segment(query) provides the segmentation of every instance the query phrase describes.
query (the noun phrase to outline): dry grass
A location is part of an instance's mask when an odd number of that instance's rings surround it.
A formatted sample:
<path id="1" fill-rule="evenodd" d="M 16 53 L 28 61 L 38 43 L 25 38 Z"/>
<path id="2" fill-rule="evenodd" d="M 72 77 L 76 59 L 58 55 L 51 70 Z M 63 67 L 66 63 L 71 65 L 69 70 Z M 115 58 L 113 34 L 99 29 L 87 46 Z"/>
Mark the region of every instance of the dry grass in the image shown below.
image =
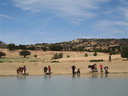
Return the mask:
<path id="1" fill-rule="evenodd" d="M 104 66 L 108 66 L 110 72 L 128 72 L 128 61 L 125 60 L 120 57 L 120 55 L 112 55 L 112 62 L 109 62 L 108 60 L 108 56 L 110 55 L 103 53 L 98 53 L 98 55 L 97 56 L 93 56 L 93 52 L 86 52 L 88 55 L 88 57 L 85 57 L 85 52 L 76 52 L 70 51 L 72 52 L 66 51 L 62 51 L 57 52 L 53 51 L 45 51 L 47 52 L 41 51 L 31 51 L 31 55 L 27 58 L 23 58 L 22 56 L 19 56 L 19 52 L 20 50 L 15 51 L 11 51 L 4 49 L 0 49 L 0 51 L 2 51 L 6 53 L 7 54 L 6 57 L 2 58 L 0 58 L 0 75 L 16 75 L 16 71 L 17 67 L 21 66 L 26 65 L 27 69 L 27 72 L 29 72 L 29 74 L 43 74 L 43 67 L 46 66 L 51 65 L 53 73 L 54 74 L 70 74 L 71 72 L 71 66 L 74 65 L 78 68 L 80 68 L 82 74 L 83 73 L 89 73 L 90 69 L 88 69 L 88 65 L 96 63 L 99 70 L 99 65 L 102 64 Z M 60 53 L 62 52 L 64 55 L 62 59 L 52 60 L 53 55 L 56 53 Z M 100 60 L 98 59 L 102 59 L 105 61 L 101 62 L 88 62 L 91 60 Z M 34 58 L 35 53 L 37 56 L 37 58 Z M 69 57 L 71 58 L 67 58 L 67 55 L 71 56 Z M 56 61 L 58 62 L 53 62 Z"/>

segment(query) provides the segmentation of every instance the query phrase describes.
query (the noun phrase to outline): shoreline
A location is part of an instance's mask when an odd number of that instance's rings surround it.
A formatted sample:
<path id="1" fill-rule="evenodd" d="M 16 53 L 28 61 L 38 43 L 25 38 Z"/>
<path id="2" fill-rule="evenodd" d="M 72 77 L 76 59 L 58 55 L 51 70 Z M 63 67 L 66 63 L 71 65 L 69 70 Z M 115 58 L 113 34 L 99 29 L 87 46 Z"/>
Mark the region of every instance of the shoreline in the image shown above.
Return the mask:
<path id="1" fill-rule="evenodd" d="M 91 69 L 87 67 L 90 65 L 95 64 L 97 65 L 98 73 L 99 75 L 100 73 L 100 66 L 101 64 L 104 68 L 105 66 L 109 67 L 108 71 L 111 72 L 108 74 L 128 74 L 128 60 L 121 58 L 122 57 L 118 54 L 116 55 L 112 55 L 112 61 L 110 62 L 108 61 L 108 57 L 109 55 L 105 53 L 98 53 L 98 55 L 97 56 L 93 56 L 93 52 L 86 52 L 88 55 L 88 57 L 85 57 L 85 52 L 79 52 L 81 53 L 75 52 L 63 52 L 63 58 L 59 59 L 51 60 L 52 56 L 56 53 L 61 53 L 59 52 L 54 52 L 56 51 L 51 52 L 51 51 L 46 52 L 38 51 L 32 51 L 32 55 L 27 58 L 24 58 L 20 56 L 19 55 L 19 50 L 13 52 L 7 51 L 9 50 L 4 50 L 8 54 L 6 58 L 1 58 L 0 69 L 0 76 L 17 76 L 17 68 L 22 67 L 25 65 L 26 67 L 26 72 L 29 73 L 29 76 L 34 75 L 44 75 L 44 67 L 48 67 L 50 65 L 51 67 L 52 73 L 53 71 L 52 75 L 72 75 L 72 71 L 71 67 L 74 66 L 76 66 L 76 72 L 79 68 L 80 69 L 81 75 L 92 74 L 91 72 L 90 74 Z M 90 60 L 100 60 L 98 59 L 102 59 L 105 61 L 101 62 L 90 62 Z M 38 57 L 36 58 L 33 57 L 36 53 Z M 71 56 L 69 57 L 71 58 L 67 58 L 67 55 Z M 57 62 L 52 62 L 54 61 L 59 61 Z"/>
<path id="2" fill-rule="evenodd" d="M 41 74 L 37 73 L 39 74 L 34 74 L 22 75 L 12 74 L 8 74 L 0 75 L 0 77 L 4 77 L 13 76 L 43 76 L 47 75 L 43 73 Z M 72 73 L 54 73 L 49 76 L 56 75 L 72 75 Z M 111 74 L 128 74 L 128 72 L 109 72 L 108 75 Z M 97 75 L 102 74 L 106 74 L 104 73 L 82 73 L 79 75 L 86 75 L 99 74 Z"/>

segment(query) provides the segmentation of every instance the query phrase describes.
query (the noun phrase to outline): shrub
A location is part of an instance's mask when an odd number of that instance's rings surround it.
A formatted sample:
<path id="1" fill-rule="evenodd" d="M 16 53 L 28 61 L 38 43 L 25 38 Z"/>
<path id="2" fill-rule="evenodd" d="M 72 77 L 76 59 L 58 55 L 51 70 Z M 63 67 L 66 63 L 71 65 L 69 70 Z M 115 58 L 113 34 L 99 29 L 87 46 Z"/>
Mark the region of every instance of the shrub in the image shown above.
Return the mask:
<path id="1" fill-rule="evenodd" d="M 127 58 L 128 60 L 128 47 L 123 47 L 121 53 L 121 57 L 123 58 Z"/>
<path id="2" fill-rule="evenodd" d="M 58 56 L 60 58 L 64 57 L 63 56 L 63 53 L 59 53 Z"/>
<path id="3" fill-rule="evenodd" d="M 94 52 L 93 56 L 97 56 L 97 52 Z"/>
<path id="4" fill-rule="evenodd" d="M 53 54 L 55 55 L 51 58 L 54 59 L 58 59 L 63 57 L 63 53 L 58 53 L 60 54 L 55 53 L 57 54 Z"/>
<path id="5" fill-rule="evenodd" d="M 70 58 L 69 54 L 68 56 L 67 54 L 67 58 Z"/>
<path id="6" fill-rule="evenodd" d="M 51 63 L 59 63 L 59 61 L 51 61 Z"/>
<path id="7" fill-rule="evenodd" d="M 89 54 L 85 53 L 85 57 L 88 57 L 88 55 Z"/>
<path id="8" fill-rule="evenodd" d="M 34 57 L 37 58 L 37 55 L 35 53 Z"/>
<path id="9" fill-rule="evenodd" d="M 103 62 L 105 60 L 101 59 L 97 59 L 99 60 L 90 60 L 90 62 Z"/>
<path id="10" fill-rule="evenodd" d="M 53 55 L 55 56 L 52 57 L 52 59 L 58 59 L 58 54 L 57 53 Z"/>
<path id="11" fill-rule="evenodd" d="M 32 54 L 31 53 L 31 52 L 26 50 L 23 50 L 19 52 L 20 55 L 25 57 Z"/>
<path id="12" fill-rule="evenodd" d="M 0 51 L 0 59 L 2 56 L 6 56 L 6 54 L 5 53 Z"/>

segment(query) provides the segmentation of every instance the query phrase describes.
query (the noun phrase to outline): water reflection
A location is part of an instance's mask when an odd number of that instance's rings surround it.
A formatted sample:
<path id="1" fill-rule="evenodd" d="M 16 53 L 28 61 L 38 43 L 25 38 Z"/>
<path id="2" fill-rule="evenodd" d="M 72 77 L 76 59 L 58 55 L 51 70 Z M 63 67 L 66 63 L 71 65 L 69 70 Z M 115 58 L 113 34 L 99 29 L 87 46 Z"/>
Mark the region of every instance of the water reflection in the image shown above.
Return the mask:
<path id="1" fill-rule="evenodd" d="M 105 78 L 108 78 L 108 74 L 105 74 Z"/>
<path id="2" fill-rule="evenodd" d="M 86 93 L 86 96 L 128 96 L 127 85 L 128 87 L 128 74 L 104 74 L 100 73 L 102 74 L 84 74 L 66 75 L 52 75 L 34 76 L 20 76 L 14 77 L 16 76 L 4 77 L 0 77 L 0 96 L 85 96 Z M 113 78 L 111 79 L 104 79 L 106 78 Z M 96 79 L 91 79 L 94 78 Z M 101 78 L 103 79 L 98 79 Z M 122 79 L 117 79 L 120 78 Z"/>
<path id="3" fill-rule="evenodd" d="M 98 76 L 98 74 L 97 73 L 93 73 L 92 75 L 91 73 L 91 78 L 97 78 Z"/>
<path id="4" fill-rule="evenodd" d="M 26 75 L 17 75 L 17 79 L 20 80 L 25 80 L 26 79 Z"/>
<path id="5" fill-rule="evenodd" d="M 113 75 L 112 74 L 108 74 L 100 73 L 93 73 L 89 74 L 80 74 L 82 75 L 78 74 L 72 74 L 72 77 L 73 79 L 83 77 L 96 78 L 102 78 L 100 79 L 104 78 L 108 78 L 109 75 Z"/>
<path id="6" fill-rule="evenodd" d="M 47 75 L 46 73 L 44 76 L 45 79 L 50 79 L 51 78 L 51 74 Z"/>
<path id="7" fill-rule="evenodd" d="M 80 77 L 80 73 L 76 73 L 78 74 L 72 74 L 73 79 L 75 79 L 77 76 L 79 78 Z"/>
<path id="8" fill-rule="evenodd" d="M 103 75 L 105 74 L 101 73 L 100 74 L 100 78 L 103 78 Z"/>

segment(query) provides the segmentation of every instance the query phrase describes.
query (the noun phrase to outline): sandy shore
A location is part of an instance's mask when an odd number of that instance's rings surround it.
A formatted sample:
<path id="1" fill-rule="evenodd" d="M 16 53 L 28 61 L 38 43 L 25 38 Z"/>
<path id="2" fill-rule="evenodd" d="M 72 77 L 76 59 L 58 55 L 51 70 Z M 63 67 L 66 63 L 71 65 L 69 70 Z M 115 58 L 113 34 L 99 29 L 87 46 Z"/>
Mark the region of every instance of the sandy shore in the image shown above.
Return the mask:
<path id="1" fill-rule="evenodd" d="M 88 74 L 90 72 L 90 68 L 89 70 L 88 65 L 91 65 L 95 63 L 97 64 L 97 67 L 100 74 L 100 70 L 99 65 L 102 64 L 104 66 L 108 66 L 109 68 L 109 72 L 115 74 L 121 73 L 126 74 L 128 74 L 128 61 L 125 59 L 121 58 L 121 56 L 119 55 L 112 55 L 112 62 L 109 62 L 108 59 L 108 54 L 102 53 L 98 53 L 98 56 L 93 56 L 93 52 L 63 52 L 62 50 L 62 53 L 64 53 L 64 57 L 61 59 L 53 60 L 51 59 L 54 53 L 56 53 L 57 52 L 47 51 L 49 52 L 37 51 L 32 51 L 32 53 L 30 57 L 25 59 L 23 57 L 19 56 L 19 51 L 15 51 L 11 52 L 7 50 L 3 50 L 2 48 L 2 51 L 6 52 L 7 55 L 4 61 L 8 61 L 8 59 L 6 60 L 6 58 L 9 58 L 10 61 L 9 62 L 4 62 L 0 63 L 0 76 L 10 76 L 17 75 L 16 70 L 19 67 L 25 65 L 27 69 L 27 73 L 29 73 L 29 75 L 42 75 L 44 74 L 43 71 L 44 66 L 46 66 L 50 65 L 52 69 L 52 74 L 59 74 L 57 75 L 64 74 L 71 74 L 71 66 L 74 65 L 76 66 L 76 71 L 79 68 L 81 72 L 81 74 Z M 91 62 L 88 60 L 97 60 L 99 59 L 103 59 L 105 61 L 101 62 Z M 88 53 L 88 57 L 83 56 L 85 55 L 83 54 Z M 37 58 L 34 58 L 34 54 L 37 54 Z M 57 61 L 59 62 L 54 63 L 51 61 Z M 18 58 L 22 58 L 23 60 L 19 61 L 17 60 L 21 60 Z M 1 61 L 4 59 L 2 58 L 0 58 L 0 62 Z M 69 57 L 71 58 L 67 58 L 67 55 L 71 56 Z M 58 53 L 60 53 L 59 51 Z M 31 62 L 30 60 L 31 58 Z"/>

